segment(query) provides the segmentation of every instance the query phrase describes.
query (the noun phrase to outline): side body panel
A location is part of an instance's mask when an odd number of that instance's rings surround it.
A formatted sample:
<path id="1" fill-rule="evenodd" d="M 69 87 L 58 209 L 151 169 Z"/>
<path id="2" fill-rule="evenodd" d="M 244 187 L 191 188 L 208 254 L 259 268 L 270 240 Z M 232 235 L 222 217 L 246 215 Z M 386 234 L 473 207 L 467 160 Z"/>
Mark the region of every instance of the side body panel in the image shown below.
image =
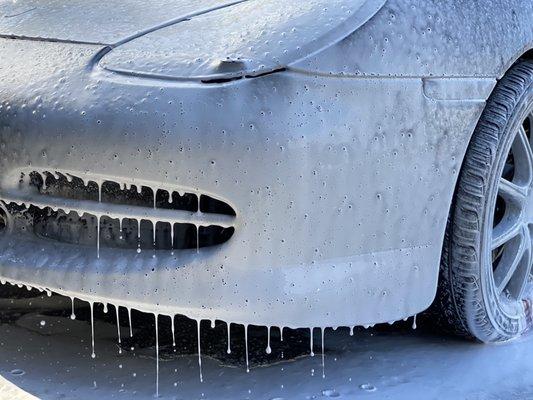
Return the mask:
<path id="1" fill-rule="evenodd" d="M 362 27 L 339 43 L 323 52 L 291 67 L 312 73 L 348 76 L 456 77 L 500 77 L 520 55 L 533 48 L 533 2 L 521 0 L 453 0 L 449 1 L 431 0 L 388 0 L 375 16 Z"/>

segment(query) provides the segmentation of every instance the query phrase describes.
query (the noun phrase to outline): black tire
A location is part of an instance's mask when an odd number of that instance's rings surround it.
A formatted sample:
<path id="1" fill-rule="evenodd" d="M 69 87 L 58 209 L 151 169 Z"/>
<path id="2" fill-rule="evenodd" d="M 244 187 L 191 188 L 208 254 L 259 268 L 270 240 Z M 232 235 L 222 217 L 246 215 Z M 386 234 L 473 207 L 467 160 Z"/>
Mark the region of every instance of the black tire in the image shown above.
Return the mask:
<path id="1" fill-rule="evenodd" d="M 484 109 L 468 147 L 458 179 L 453 203 L 451 208 L 443 246 L 438 293 L 431 312 L 439 324 L 456 334 L 484 342 L 498 342 L 512 339 L 520 335 L 531 323 L 530 312 L 531 304 L 527 299 L 527 290 L 521 289 L 516 299 L 512 298 L 506 288 L 502 289 L 495 282 L 495 271 L 501 251 L 493 248 L 496 244 L 493 229 L 499 217 L 495 216 L 499 209 L 496 204 L 507 164 L 514 162 L 510 152 L 516 137 L 512 134 L 523 127 L 531 137 L 533 105 L 533 61 L 523 60 L 514 65 L 497 84 Z M 529 256 L 521 259 L 520 272 L 525 276 L 524 287 L 530 282 L 531 253 L 529 249 Z M 523 222 L 522 232 L 531 232 L 529 222 Z"/>

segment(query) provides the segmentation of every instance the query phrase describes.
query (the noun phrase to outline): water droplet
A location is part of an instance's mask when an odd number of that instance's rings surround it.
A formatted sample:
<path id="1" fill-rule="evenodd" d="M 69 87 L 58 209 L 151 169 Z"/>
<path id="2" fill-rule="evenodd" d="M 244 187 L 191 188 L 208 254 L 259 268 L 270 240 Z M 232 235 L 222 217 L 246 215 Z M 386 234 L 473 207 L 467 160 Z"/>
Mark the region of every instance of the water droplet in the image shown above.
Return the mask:
<path id="1" fill-rule="evenodd" d="M 265 350 L 267 354 L 271 354 L 272 349 L 271 351 L 270 340 L 270 326 L 268 326 L 267 329 L 267 345 L 266 350 Z"/>
<path id="2" fill-rule="evenodd" d="M 248 342 L 248 325 L 245 325 L 245 350 L 246 368 L 246 372 L 248 373 L 250 372 L 249 365 L 249 361 Z"/>
<path id="3" fill-rule="evenodd" d="M 338 392 L 337 392 L 333 389 L 324 389 L 326 390 L 322 390 L 322 396 L 329 397 L 338 397 L 340 396 Z"/>
<path id="4" fill-rule="evenodd" d="M 200 382 L 203 382 L 202 364 L 201 355 L 201 320 L 197 320 L 197 341 L 198 359 L 198 363 L 200 379 Z"/>
<path id="5" fill-rule="evenodd" d="M 358 387 L 361 389 L 368 392 L 373 392 L 377 390 L 377 388 L 371 384 L 365 383 L 366 384 L 362 384 Z"/>
<path id="6" fill-rule="evenodd" d="M 76 318 L 75 312 L 74 309 L 74 299 L 72 296 L 71 300 L 72 306 L 71 313 L 71 317 L 70 315 L 71 320 L 75 320 Z"/>

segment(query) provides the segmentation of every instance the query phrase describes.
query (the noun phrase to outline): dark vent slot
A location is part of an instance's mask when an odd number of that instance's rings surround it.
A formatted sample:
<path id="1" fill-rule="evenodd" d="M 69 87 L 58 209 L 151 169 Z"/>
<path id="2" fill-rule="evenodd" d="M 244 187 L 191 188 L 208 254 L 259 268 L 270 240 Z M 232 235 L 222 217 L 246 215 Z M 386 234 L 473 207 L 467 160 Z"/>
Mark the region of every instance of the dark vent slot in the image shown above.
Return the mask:
<path id="1" fill-rule="evenodd" d="M 197 195 L 189 193 L 185 193 L 182 195 L 176 192 L 172 192 L 172 200 L 173 201 L 169 202 L 169 192 L 162 190 L 158 190 L 156 199 L 157 199 L 156 205 L 158 208 L 171 209 L 179 209 L 194 212 L 198 211 L 198 199 Z"/>
<path id="2" fill-rule="evenodd" d="M 223 228 L 218 226 L 210 226 L 208 227 L 200 227 L 199 232 L 199 242 L 200 247 L 206 247 L 218 245 L 223 243 L 230 239 L 234 232 L 234 227 L 227 228 Z"/>
<path id="3" fill-rule="evenodd" d="M 200 208 L 202 212 L 211 213 L 215 213 L 233 216 L 236 216 L 235 212 L 228 204 L 221 201 L 205 195 L 200 195 Z"/>
<path id="4" fill-rule="evenodd" d="M 30 186 L 35 188 L 38 191 L 43 194 L 51 195 L 63 198 L 76 199 L 80 199 L 98 201 L 98 185 L 94 182 L 89 182 L 86 186 L 81 178 L 75 177 L 68 178 L 62 174 L 58 174 L 57 178 L 49 173 L 41 174 L 37 172 L 33 172 L 29 174 L 30 180 Z"/>
<path id="5" fill-rule="evenodd" d="M 141 250 L 168 250 L 195 249 L 198 245 L 201 248 L 219 245 L 230 239 L 234 232 L 234 227 L 224 228 L 217 226 L 199 227 L 199 243 L 197 243 L 197 233 L 196 226 L 191 224 L 174 224 L 174 243 L 171 247 L 171 223 L 156 223 L 156 239 L 154 248 L 152 222 L 141 220 L 141 235 L 139 241 L 137 221 L 132 219 L 124 219 L 122 223 L 122 231 L 120 231 L 119 221 L 106 217 L 102 217 L 100 223 L 100 246 L 105 247 L 129 249 L 136 249 L 140 246 Z M 95 246 L 97 241 L 97 218 L 88 214 L 80 216 L 74 212 L 67 214 L 61 211 L 56 212 L 49 208 L 41 209 L 32 206 L 26 213 L 33 218 L 34 232 L 40 237 L 76 245 Z"/>
<path id="6" fill-rule="evenodd" d="M 100 186 L 94 181 L 84 182 L 81 178 L 56 172 L 32 172 L 27 175 L 21 174 L 18 188 L 19 192 L 8 203 L 7 211 L 17 220 L 16 226 L 41 238 L 76 245 L 142 250 L 173 250 L 193 249 L 219 245 L 229 240 L 234 232 L 233 219 L 236 215 L 234 210 L 226 203 L 206 195 L 201 195 L 156 189 L 145 186 L 126 186 L 106 179 Z"/>
<path id="7" fill-rule="evenodd" d="M 154 207 L 153 190 L 145 186 L 138 187 L 134 185 L 128 188 L 127 189 L 115 182 L 106 181 L 102 183 L 101 194 L 101 198 L 103 202 L 106 202 L 116 204 L 132 205 L 144 207 Z"/>

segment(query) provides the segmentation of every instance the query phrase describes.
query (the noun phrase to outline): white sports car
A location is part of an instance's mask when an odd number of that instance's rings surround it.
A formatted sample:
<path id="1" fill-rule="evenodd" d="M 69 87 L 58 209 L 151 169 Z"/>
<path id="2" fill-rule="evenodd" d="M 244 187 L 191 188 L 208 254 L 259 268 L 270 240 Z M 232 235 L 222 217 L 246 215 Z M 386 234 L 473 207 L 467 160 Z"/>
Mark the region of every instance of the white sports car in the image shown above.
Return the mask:
<path id="1" fill-rule="evenodd" d="M 0 197 L 1 203 L 0 274 L 2 281 L 44 289 L 88 301 L 109 303 L 162 315 L 182 314 L 195 319 L 283 327 L 326 327 L 366 325 L 405 319 L 430 307 L 444 325 L 463 335 L 490 342 L 514 338 L 531 324 L 528 296 L 532 262 L 533 184 L 533 3 L 529 0 L 198 0 L 112 1 L 88 0 L 0 0 Z"/>

